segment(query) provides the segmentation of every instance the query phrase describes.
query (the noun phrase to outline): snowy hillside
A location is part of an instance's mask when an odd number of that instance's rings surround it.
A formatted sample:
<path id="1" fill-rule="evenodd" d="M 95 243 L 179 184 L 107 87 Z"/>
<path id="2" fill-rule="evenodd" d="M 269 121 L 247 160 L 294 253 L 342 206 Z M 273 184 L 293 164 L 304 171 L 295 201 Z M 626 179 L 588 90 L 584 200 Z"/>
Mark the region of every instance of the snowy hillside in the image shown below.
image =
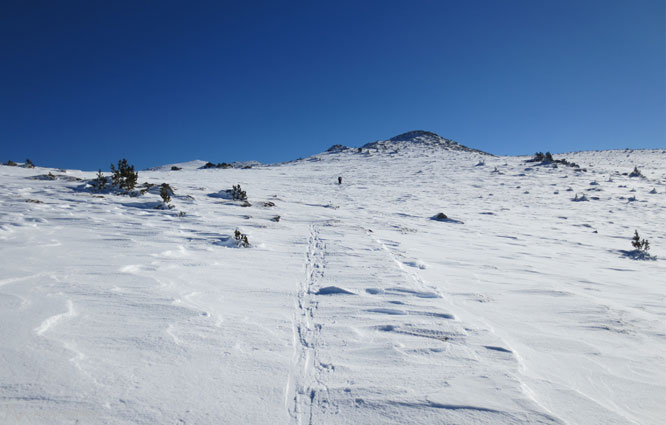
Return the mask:
<path id="1" fill-rule="evenodd" d="M 401 138 L 360 149 L 343 149 L 284 164 L 246 169 L 200 169 L 202 161 L 139 172 L 139 183 L 171 184 L 173 209 L 162 209 L 157 185 L 134 197 L 90 191 L 93 172 L 0 166 L 0 240 L 2 268 L 0 279 L 0 424 L 404 424 L 660 424 L 666 416 L 666 151 L 654 150 L 585 152 L 555 155 L 579 166 L 525 162 L 530 157 L 495 157 L 437 140 L 414 143 Z M 630 255 L 633 231 L 650 241 L 652 259 L 636 260 Z M 240 183 L 249 201 L 234 200 L 225 191 Z M 238 247 L 234 230 L 247 235 L 250 247 Z M 628 176 L 636 166 L 644 177 Z"/>

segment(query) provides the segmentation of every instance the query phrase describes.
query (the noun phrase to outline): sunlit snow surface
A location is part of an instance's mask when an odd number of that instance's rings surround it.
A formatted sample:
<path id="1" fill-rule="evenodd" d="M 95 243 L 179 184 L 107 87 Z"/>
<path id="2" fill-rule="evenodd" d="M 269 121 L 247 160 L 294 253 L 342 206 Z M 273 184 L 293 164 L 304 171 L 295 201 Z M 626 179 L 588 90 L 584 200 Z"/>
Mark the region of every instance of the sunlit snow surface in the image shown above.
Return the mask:
<path id="1" fill-rule="evenodd" d="M 0 166 L 0 424 L 398 424 L 660 424 L 666 419 L 666 158 L 663 150 L 591 152 L 557 155 L 579 164 L 586 172 L 525 163 L 526 157 L 496 157 L 420 147 L 393 152 L 343 151 L 267 168 L 198 170 L 199 162 L 181 164 L 183 169 L 139 172 L 139 182 L 170 183 L 175 190 L 172 210 L 153 209 L 160 201 L 155 191 L 136 198 L 88 193 L 72 177 L 92 179 L 96 173 Z M 651 243 L 654 260 L 634 260 L 626 255 L 635 229 Z M 215 195 L 239 183 L 253 206 L 245 207 Z M 235 248 L 231 238 L 236 228 L 248 235 L 252 248 Z M 636 165 L 647 178 L 627 177 Z M 57 180 L 33 179 L 50 171 Z M 442 211 L 451 221 L 430 219 Z M 584 194 L 589 201 L 571 201 Z"/>

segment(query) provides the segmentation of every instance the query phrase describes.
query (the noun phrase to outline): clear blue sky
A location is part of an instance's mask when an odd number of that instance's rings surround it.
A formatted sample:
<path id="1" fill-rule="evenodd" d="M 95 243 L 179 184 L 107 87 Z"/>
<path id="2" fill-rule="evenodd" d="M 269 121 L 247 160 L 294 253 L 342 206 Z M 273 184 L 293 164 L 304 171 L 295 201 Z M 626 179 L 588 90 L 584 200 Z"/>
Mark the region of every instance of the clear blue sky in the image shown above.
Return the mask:
<path id="1" fill-rule="evenodd" d="M 589 149 L 666 147 L 665 0 L 347 1 L 101 1 L 4 1 L 0 5 L 0 161 L 32 159 L 37 165 L 108 170 L 109 164 L 125 157 L 139 168 L 194 159 L 215 161 L 254 160 L 274 162 L 315 154 L 337 143 L 356 146 L 414 129 L 430 130 L 464 144 L 496 154 L 530 154 L 538 150 L 558 152 Z"/>

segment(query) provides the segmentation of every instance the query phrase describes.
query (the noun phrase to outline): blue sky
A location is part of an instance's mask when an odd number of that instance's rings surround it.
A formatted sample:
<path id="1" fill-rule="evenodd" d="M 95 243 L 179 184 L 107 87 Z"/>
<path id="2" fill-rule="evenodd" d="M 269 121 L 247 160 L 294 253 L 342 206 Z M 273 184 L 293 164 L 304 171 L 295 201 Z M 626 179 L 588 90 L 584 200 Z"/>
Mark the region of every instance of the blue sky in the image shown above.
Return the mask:
<path id="1" fill-rule="evenodd" d="M 276 162 L 316 154 L 337 143 L 356 146 L 416 129 L 430 130 L 460 143 L 497 154 L 531 154 L 537 151 L 561 152 L 590 149 L 666 147 L 665 16 L 664 0 L 350 1 L 298 1 L 288 2 L 238 1 L 4 1 L 0 7 L 0 161 L 32 159 L 38 165 L 95 170 L 125 157 L 139 168 L 194 159 L 215 161 L 254 160 Z"/>

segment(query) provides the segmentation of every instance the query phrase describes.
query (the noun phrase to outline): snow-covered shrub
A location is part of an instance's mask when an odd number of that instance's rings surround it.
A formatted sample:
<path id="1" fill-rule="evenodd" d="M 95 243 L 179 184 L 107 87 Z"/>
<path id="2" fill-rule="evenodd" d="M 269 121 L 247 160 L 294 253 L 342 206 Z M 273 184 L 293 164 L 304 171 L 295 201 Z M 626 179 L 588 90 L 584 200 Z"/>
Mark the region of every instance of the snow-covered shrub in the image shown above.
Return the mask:
<path id="1" fill-rule="evenodd" d="M 224 162 L 215 164 L 216 163 L 208 162 L 203 166 L 200 168 L 205 169 L 220 168 L 224 169 L 231 168 L 234 166 L 232 164 Z M 244 168 L 251 168 L 250 164 L 243 167 Z"/>
<path id="2" fill-rule="evenodd" d="M 174 192 L 170 185 L 166 183 L 162 183 L 161 187 L 160 188 L 160 195 L 162 199 L 164 204 L 168 204 L 171 200 L 171 195 L 175 194 L 174 193 Z"/>
<path id="3" fill-rule="evenodd" d="M 25 163 L 25 167 L 28 168 L 34 168 L 35 166 L 33 162 L 28 158 L 27 158 Z"/>
<path id="4" fill-rule="evenodd" d="M 172 166 L 171 169 L 171 171 L 177 171 L 182 170 L 182 168 L 177 166 Z"/>
<path id="5" fill-rule="evenodd" d="M 12 166 L 17 166 L 17 163 L 11 160 L 9 160 L 3 165 Z"/>
<path id="6" fill-rule="evenodd" d="M 117 186 L 121 189 L 128 192 L 134 188 L 137 182 L 138 178 L 138 173 L 134 171 L 134 166 L 128 164 L 126 159 L 122 158 L 124 159 L 118 161 L 118 169 L 111 163 L 112 176 L 112 180 L 113 184 Z"/>
<path id="7" fill-rule="evenodd" d="M 568 161 L 565 159 L 554 159 L 550 152 L 546 152 L 545 154 L 541 152 L 537 152 L 532 159 L 527 160 L 526 162 L 535 162 L 540 163 L 536 165 L 551 165 L 557 169 L 557 164 L 560 164 L 575 168 L 579 171 L 586 171 L 586 169 L 582 169 L 579 165 L 573 162 Z"/>
<path id="8" fill-rule="evenodd" d="M 234 240 L 235 240 L 238 247 L 243 247 L 243 248 L 251 246 L 250 245 L 247 235 L 242 233 L 241 233 L 239 229 L 236 229 L 234 233 Z"/>
<path id="9" fill-rule="evenodd" d="M 642 173 L 640 171 L 637 167 L 634 167 L 634 169 L 630 174 L 629 172 L 629 177 L 642 177 Z"/>
<path id="10" fill-rule="evenodd" d="M 579 197 L 577 193 L 573 199 L 572 197 L 572 201 L 576 202 L 580 202 L 589 201 L 589 200 L 584 193 L 580 196 Z"/>
<path id="11" fill-rule="evenodd" d="M 243 190 L 242 189 L 240 185 L 233 185 L 231 195 L 232 193 L 232 199 L 235 200 L 245 201 L 247 200 L 247 196 L 245 191 Z"/>
<path id="12" fill-rule="evenodd" d="M 527 161 L 529 162 L 533 162 L 548 163 L 553 162 L 553 158 L 551 153 L 550 152 L 546 152 L 545 154 L 541 152 L 536 152 L 533 158 Z"/>

